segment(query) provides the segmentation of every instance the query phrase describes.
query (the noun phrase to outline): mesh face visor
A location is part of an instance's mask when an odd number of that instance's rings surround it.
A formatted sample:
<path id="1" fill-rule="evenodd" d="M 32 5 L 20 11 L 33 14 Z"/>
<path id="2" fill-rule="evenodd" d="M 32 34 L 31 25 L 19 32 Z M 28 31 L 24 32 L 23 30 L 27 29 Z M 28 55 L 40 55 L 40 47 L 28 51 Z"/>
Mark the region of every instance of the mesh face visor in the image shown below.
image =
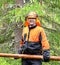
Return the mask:
<path id="1" fill-rule="evenodd" d="M 36 22 L 36 19 L 32 18 L 27 19 L 30 21 L 28 22 Z"/>

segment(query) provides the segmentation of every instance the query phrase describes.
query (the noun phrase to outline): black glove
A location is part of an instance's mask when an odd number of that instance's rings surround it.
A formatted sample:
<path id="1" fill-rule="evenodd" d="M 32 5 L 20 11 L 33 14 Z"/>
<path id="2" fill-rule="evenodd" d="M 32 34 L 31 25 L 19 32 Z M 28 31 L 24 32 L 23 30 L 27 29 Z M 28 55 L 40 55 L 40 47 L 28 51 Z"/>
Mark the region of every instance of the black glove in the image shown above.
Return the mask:
<path id="1" fill-rule="evenodd" d="M 44 62 L 49 62 L 50 60 L 50 50 L 44 50 L 43 53 L 43 58 Z"/>
<path id="2" fill-rule="evenodd" d="M 21 47 L 20 47 L 18 51 L 18 54 L 22 54 L 23 50 Z"/>
<path id="3" fill-rule="evenodd" d="M 27 49 L 27 45 L 25 44 L 23 44 L 23 46 L 19 48 L 18 53 L 19 54 L 23 54 L 26 49 Z M 13 59 L 20 59 L 18 58 L 14 57 L 16 58 Z"/>
<path id="4" fill-rule="evenodd" d="M 19 54 L 25 53 L 23 52 L 27 49 L 27 45 L 25 44 L 23 44 L 23 46 L 19 48 L 18 53 Z"/>
<path id="5" fill-rule="evenodd" d="M 18 51 L 18 54 L 22 54 L 22 48 L 20 47 Z M 20 59 L 16 57 L 15 57 L 14 59 Z"/>

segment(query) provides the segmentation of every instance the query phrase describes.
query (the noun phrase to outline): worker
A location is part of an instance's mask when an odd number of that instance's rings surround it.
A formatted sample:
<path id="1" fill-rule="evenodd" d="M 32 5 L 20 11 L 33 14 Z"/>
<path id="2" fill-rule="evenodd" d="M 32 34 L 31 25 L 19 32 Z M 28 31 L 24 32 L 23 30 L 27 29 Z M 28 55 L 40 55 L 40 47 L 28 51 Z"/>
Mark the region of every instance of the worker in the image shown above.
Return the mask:
<path id="1" fill-rule="evenodd" d="M 38 55 L 43 55 L 43 61 L 48 62 L 50 59 L 50 47 L 48 41 L 46 37 L 46 35 L 43 28 L 42 27 L 40 22 L 38 18 L 38 14 L 37 16 L 36 12 L 32 12 L 34 11 L 30 12 L 29 12 L 25 19 L 25 24 L 24 22 L 25 27 L 23 29 L 22 35 L 22 39 L 20 41 L 20 50 L 18 51 L 21 55 L 21 53 L 24 54 Z M 22 65 L 42 65 L 42 60 L 33 59 L 29 59 L 25 58 L 27 59 L 22 59 Z"/>

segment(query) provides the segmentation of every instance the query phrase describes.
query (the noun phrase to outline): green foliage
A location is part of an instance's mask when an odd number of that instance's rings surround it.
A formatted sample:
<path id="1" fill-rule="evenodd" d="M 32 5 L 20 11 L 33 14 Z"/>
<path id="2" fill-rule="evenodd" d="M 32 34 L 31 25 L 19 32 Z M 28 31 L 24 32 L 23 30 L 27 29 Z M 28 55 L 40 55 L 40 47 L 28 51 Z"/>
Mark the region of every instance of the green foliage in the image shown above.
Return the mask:
<path id="1" fill-rule="evenodd" d="M 40 4 L 36 1 L 38 0 L 33 0 L 33 3 L 31 5 L 31 3 L 23 4 L 25 5 L 21 8 L 17 8 L 15 5 L 14 7 L 15 1 L 13 0 L 0 0 L 0 29 L 2 27 L 6 29 L 0 30 L 0 46 L 1 44 L 0 48 L 0 52 L 14 53 L 14 52 L 10 50 L 12 50 L 12 46 L 11 46 L 13 42 L 11 41 L 15 38 L 11 36 L 13 35 L 12 34 L 14 33 L 13 26 L 14 28 L 13 23 L 22 21 L 24 24 L 25 18 L 25 16 L 29 13 L 27 12 L 34 11 L 40 16 L 43 16 L 42 17 L 42 20 L 41 17 L 40 18 L 40 20 L 43 26 L 46 27 L 46 31 L 48 39 L 50 43 L 51 50 L 49 51 L 51 51 L 51 55 L 56 55 L 56 56 L 60 55 L 60 46 L 59 48 L 60 44 L 60 39 L 59 41 L 60 37 L 60 13 L 59 15 L 60 11 L 60 0 L 42 0 L 42 4 Z M 21 59 L 15 60 L 11 58 L 0 58 L 0 65 L 21 65 Z M 43 65 L 53 65 L 51 64 L 55 65 L 59 65 L 60 63 L 60 62 L 56 61 L 51 61 L 48 63 L 44 63 L 43 61 Z M 8 5 L 6 8 L 5 4 L 7 4 L 5 3 L 10 4 L 8 8 Z M 32 2 L 32 0 L 30 0 L 31 2 Z"/>
<path id="2" fill-rule="evenodd" d="M 13 58 L 8 58 L 10 59 L 6 58 L 0 58 L 0 65 L 21 65 L 21 61 L 20 63 L 21 59 L 16 60 Z"/>
<path id="3" fill-rule="evenodd" d="M 2 34 L 0 36 L 0 43 L 5 43 L 3 42 L 8 41 L 12 39 L 11 34 L 12 36 L 13 30 L 11 29 L 7 29 L 9 30 L 5 30 L 1 31 Z"/>
<path id="4" fill-rule="evenodd" d="M 8 64 L 4 58 L 0 58 L 0 65 L 7 65 L 5 64 L 10 65 L 9 62 Z"/>

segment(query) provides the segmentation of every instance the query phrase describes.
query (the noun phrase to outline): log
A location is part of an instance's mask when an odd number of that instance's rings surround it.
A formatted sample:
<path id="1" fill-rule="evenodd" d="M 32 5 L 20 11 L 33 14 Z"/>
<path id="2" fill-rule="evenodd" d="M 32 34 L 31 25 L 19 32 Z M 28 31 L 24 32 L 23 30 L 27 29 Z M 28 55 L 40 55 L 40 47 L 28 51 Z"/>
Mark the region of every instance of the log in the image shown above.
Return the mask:
<path id="1" fill-rule="evenodd" d="M 0 57 L 11 57 L 15 58 L 13 57 L 18 58 L 24 58 L 37 59 L 42 59 L 43 61 L 43 56 L 41 55 L 33 55 L 21 54 L 12 54 L 4 53 L 0 53 Z M 50 60 L 56 61 L 60 61 L 60 56 L 50 56 Z"/>

